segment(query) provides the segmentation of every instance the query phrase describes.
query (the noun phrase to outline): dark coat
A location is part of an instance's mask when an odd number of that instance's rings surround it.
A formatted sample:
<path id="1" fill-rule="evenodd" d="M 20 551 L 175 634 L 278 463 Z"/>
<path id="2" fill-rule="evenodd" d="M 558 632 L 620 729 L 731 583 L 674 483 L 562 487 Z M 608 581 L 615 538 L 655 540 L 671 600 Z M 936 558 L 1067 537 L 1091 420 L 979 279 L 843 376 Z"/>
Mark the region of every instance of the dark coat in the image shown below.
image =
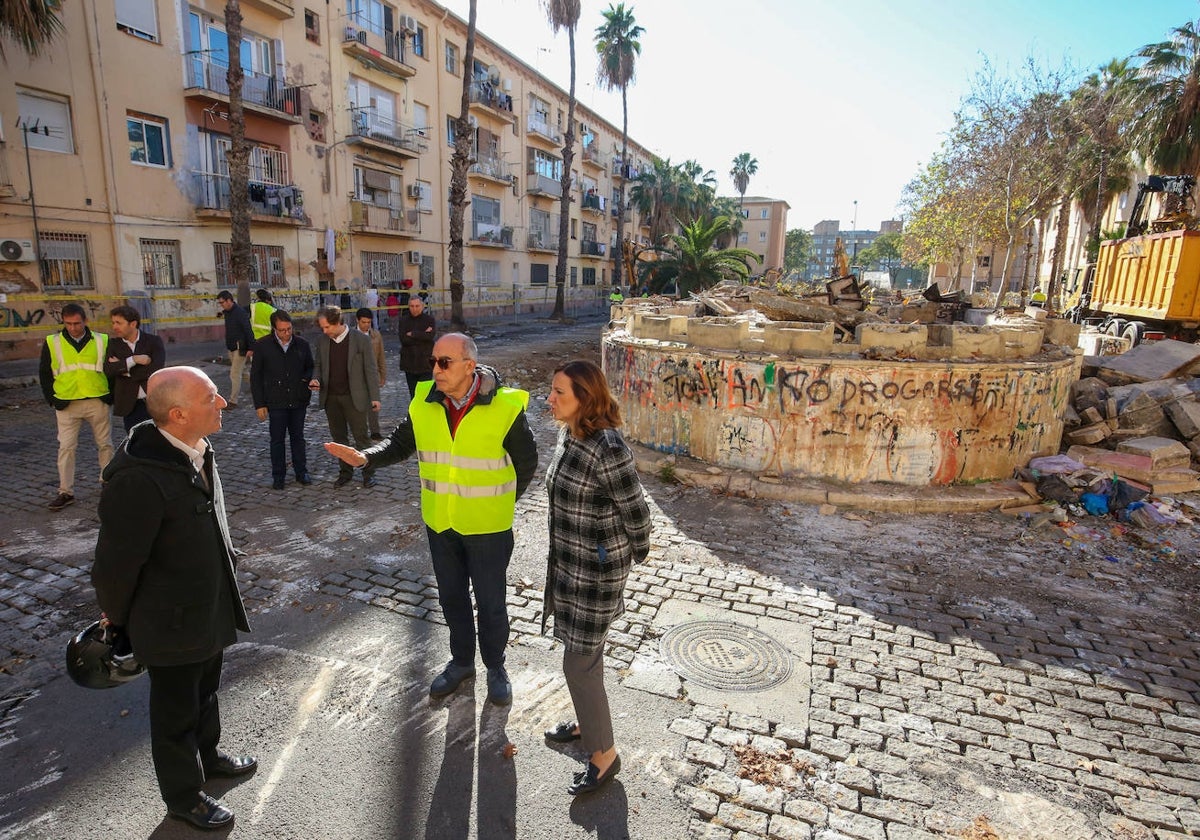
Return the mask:
<path id="1" fill-rule="evenodd" d="M 224 312 L 225 324 L 225 336 L 226 348 L 231 351 L 236 351 L 243 355 L 251 349 L 255 340 L 251 326 L 249 313 L 242 307 L 235 304 Z"/>
<path id="2" fill-rule="evenodd" d="M 151 374 L 165 366 L 165 347 L 162 338 L 139 329 L 139 337 L 132 352 L 124 340 L 110 337 L 104 371 L 112 382 L 113 404 L 114 415 L 124 417 L 133 412 L 138 396 L 139 390 L 143 390 Z M 150 364 L 129 366 L 126 361 L 133 355 L 148 355 L 151 360 Z"/>
<path id="3" fill-rule="evenodd" d="M 294 334 L 286 354 L 273 334 L 259 339 L 252 348 L 254 352 L 250 377 L 254 408 L 290 409 L 308 406 L 312 395 L 309 384 L 314 372 L 314 358 L 310 346 L 305 339 Z"/>
<path id="4" fill-rule="evenodd" d="M 105 483 L 98 508 L 100 527 L 91 577 L 100 608 L 114 624 L 126 629 L 138 660 L 145 665 L 170 666 L 203 662 L 236 641 L 236 630 L 249 631 L 246 613 L 236 584 L 234 552 L 229 538 L 220 481 L 210 448 L 206 456 L 207 488 L 185 455 L 164 438 L 152 421 L 135 425 L 104 472 Z"/>
<path id="5" fill-rule="evenodd" d="M 620 433 L 614 429 L 601 430 L 580 441 L 563 426 L 546 477 L 549 506 L 549 553 L 544 593 L 543 632 L 547 616 L 554 615 L 554 634 L 571 653 L 589 654 L 602 645 L 611 623 L 624 612 L 623 590 L 632 564 L 644 560 L 650 549 L 651 518 L 632 456 Z"/>
<path id="6" fill-rule="evenodd" d="M 429 362 L 437 336 L 436 319 L 426 311 L 414 318 L 410 312 L 404 311 L 401 316 L 398 329 L 401 347 L 400 356 L 400 369 L 405 372 L 420 374 L 430 374 L 433 366 Z"/>
<path id="7" fill-rule="evenodd" d="M 350 327 L 348 336 L 343 340 L 349 342 L 348 355 L 348 371 L 351 397 L 356 410 L 365 413 L 371 410 L 371 402 L 380 400 L 379 378 L 375 365 L 374 353 L 370 338 L 358 331 L 356 327 Z M 328 377 L 331 339 L 322 333 L 317 339 L 314 377 L 320 382 L 319 405 L 324 408 L 329 394 Z"/>
<path id="8" fill-rule="evenodd" d="M 516 476 L 515 498 L 519 499 L 531 482 L 536 472 L 538 457 L 537 445 L 529 426 L 526 414 L 523 410 L 513 422 L 501 444 L 513 463 Z M 372 469 L 402 461 L 416 452 L 416 442 L 411 415 L 407 413 L 393 432 L 382 442 L 364 451 L 368 459 L 368 467 Z M 481 378 L 480 389 L 467 413 L 490 405 L 498 388 L 503 384 L 496 370 L 486 365 L 477 365 L 476 369 Z M 446 406 L 447 396 L 433 385 L 425 400 Z"/>

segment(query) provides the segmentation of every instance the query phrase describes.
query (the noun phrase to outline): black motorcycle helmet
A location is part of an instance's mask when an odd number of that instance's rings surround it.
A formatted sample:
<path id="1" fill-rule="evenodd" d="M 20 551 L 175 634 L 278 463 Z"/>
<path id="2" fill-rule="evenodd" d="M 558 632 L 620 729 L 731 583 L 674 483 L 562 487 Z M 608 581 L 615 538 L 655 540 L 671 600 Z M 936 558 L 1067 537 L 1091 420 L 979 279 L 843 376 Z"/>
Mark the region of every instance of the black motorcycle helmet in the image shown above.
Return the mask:
<path id="1" fill-rule="evenodd" d="M 112 688 L 134 680 L 145 672 L 145 667 L 136 660 L 127 637 L 114 631 L 110 625 L 96 621 L 73 637 L 67 645 L 66 664 L 68 673 L 75 683 L 85 688 L 98 689 Z"/>

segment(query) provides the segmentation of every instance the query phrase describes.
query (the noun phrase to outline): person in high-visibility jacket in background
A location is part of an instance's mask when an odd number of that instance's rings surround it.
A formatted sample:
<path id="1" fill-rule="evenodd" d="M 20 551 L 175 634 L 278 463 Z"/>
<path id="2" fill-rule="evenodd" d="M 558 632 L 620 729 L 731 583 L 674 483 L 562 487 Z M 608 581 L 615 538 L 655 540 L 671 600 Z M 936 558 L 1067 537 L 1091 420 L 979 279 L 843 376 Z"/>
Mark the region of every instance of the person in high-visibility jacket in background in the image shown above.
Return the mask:
<path id="1" fill-rule="evenodd" d="M 620 304 L 624 302 L 624 297 L 619 286 L 613 286 L 610 295 L 610 304 Z"/>
<path id="2" fill-rule="evenodd" d="M 439 338 L 433 348 L 433 381 L 419 382 L 405 418 L 385 441 L 362 452 L 343 444 L 325 443 L 326 450 L 352 467 L 376 468 L 401 461 L 418 452 L 422 516 L 425 523 L 442 611 L 450 632 L 451 660 L 429 688 L 432 697 L 449 695 L 475 673 L 476 623 L 472 613 L 471 590 L 475 595 L 479 651 L 487 672 L 488 699 L 499 706 L 512 702 L 512 687 L 504 664 L 509 625 L 505 595 L 506 570 L 512 555 L 515 503 L 532 481 L 538 464 L 537 446 L 526 417 L 527 391 L 504 387 L 496 370 L 477 363 L 476 343 L 465 334 L 451 333 Z"/>
<path id="3" fill-rule="evenodd" d="M 251 327 L 255 341 L 272 333 L 270 315 L 276 310 L 270 292 L 261 288 L 256 291 L 257 300 L 251 305 Z"/>

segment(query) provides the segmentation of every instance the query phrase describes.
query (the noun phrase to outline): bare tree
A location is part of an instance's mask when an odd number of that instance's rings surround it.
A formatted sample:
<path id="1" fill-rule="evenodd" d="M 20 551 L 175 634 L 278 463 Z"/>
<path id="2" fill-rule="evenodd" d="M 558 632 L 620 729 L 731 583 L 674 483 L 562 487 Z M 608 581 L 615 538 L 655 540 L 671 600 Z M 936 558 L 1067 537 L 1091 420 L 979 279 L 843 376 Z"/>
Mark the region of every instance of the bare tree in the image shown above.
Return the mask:
<path id="1" fill-rule="evenodd" d="M 555 32 L 565 28 L 569 41 L 570 75 L 567 124 L 563 142 L 563 168 L 560 182 L 561 186 L 558 252 L 555 272 L 556 292 L 555 306 L 551 315 L 552 319 L 563 319 L 565 311 L 565 293 L 569 228 L 571 172 L 574 157 L 576 90 L 576 61 L 575 34 L 581 12 L 581 0 L 542 0 L 549 23 Z"/>
<path id="2" fill-rule="evenodd" d="M 237 304 L 245 307 L 250 305 L 250 273 L 252 264 L 250 226 L 250 207 L 248 185 L 248 148 L 245 137 L 245 119 L 242 96 L 243 78 L 240 50 L 242 38 L 242 19 L 239 0 L 227 0 L 225 11 L 228 59 L 227 82 L 229 93 L 229 119 L 231 146 L 226 158 L 229 174 L 231 239 L 230 273 L 237 285 Z"/>
<path id="3" fill-rule="evenodd" d="M 449 282 L 451 297 L 451 323 L 454 330 L 462 331 L 467 328 L 463 308 L 464 284 L 463 280 L 464 264 L 463 247 L 468 168 L 470 163 L 471 141 L 469 117 L 470 89 L 473 75 L 477 11 L 477 0 L 470 0 L 468 25 L 463 67 L 462 89 L 459 114 L 455 121 L 455 139 L 451 162 L 449 250 L 448 258 Z"/>

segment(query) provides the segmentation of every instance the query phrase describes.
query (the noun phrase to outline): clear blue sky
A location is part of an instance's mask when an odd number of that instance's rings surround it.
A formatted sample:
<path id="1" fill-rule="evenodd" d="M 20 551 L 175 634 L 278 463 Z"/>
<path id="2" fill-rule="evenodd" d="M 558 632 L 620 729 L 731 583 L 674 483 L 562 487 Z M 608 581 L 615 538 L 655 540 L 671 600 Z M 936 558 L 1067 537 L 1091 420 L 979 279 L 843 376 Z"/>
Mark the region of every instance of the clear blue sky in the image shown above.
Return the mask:
<path id="1" fill-rule="evenodd" d="M 856 199 L 858 227 L 876 230 L 881 220 L 896 216 L 901 190 L 937 148 L 985 55 L 995 67 L 1017 70 L 1030 56 L 1046 67 L 1070 67 L 1080 74 L 1166 37 L 1173 28 L 1200 17 L 1198 0 L 851 0 L 636 0 L 628 4 L 645 30 L 636 80 L 629 90 L 630 134 L 654 152 L 677 162 L 692 158 L 718 174 L 722 193 L 735 194 L 728 172 L 737 153 L 749 151 L 760 164 L 747 192 L 789 201 L 788 227 L 809 229 L 821 219 L 840 219 L 843 229 L 851 227 Z M 567 36 L 551 34 L 539 0 L 478 0 L 478 29 L 566 89 L 569 80 Z M 620 127 L 620 96 L 596 88 L 593 33 L 609 0 L 584 0 L 578 37 L 578 99 Z M 455 13 L 467 18 L 468 0 L 442 0 Z"/>

